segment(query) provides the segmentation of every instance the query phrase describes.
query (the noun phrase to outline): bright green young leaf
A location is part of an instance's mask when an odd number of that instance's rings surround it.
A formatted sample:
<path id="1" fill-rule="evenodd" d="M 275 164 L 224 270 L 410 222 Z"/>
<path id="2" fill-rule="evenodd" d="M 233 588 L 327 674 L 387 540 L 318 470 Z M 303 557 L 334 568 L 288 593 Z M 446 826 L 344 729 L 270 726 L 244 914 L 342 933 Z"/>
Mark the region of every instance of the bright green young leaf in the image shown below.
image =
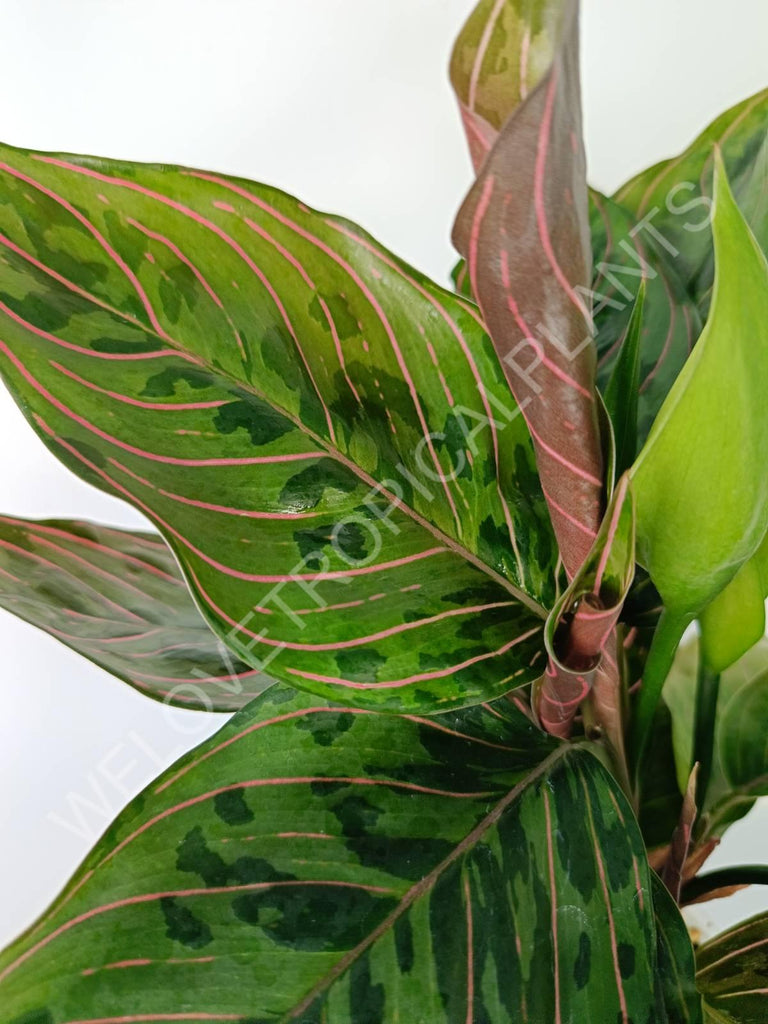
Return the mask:
<path id="1" fill-rule="evenodd" d="M 741 568 L 729 585 L 704 610 L 699 619 L 702 632 L 702 646 L 705 659 L 714 671 L 722 671 L 741 657 L 762 638 L 766 630 L 765 602 L 768 597 L 768 534 L 755 556 Z"/>
<path id="2" fill-rule="evenodd" d="M 667 398 L 633 471 L 638 517 L 638 557 L 650 573 L 667 606 L 674 614 L 697 613 L 732 580 L 741 565 L 755 554 L 768 529 L 768 476 L 764 472 L 768 451 L 768 410 L 764 399 L 768 389 L 768 264 L 744 221 L 728 187 L 723 166 L 719 166 L 714 227 L 718 269 L 712 313 L 700 341 Z"/>
<path id="3" fill-rule="evenodd" d="M 703 995 L 706 1024 L 763 1024 L 768 1017 L 768 915 L 763 913 L 715 938 L 700 948 L 697 954 L 697 984 Z"/>
<path id="4" fill-rule="evenodd" d="M 768 134 L 768 93 L 766 89 L 722 114 L 678 157 L 663 162 L 639 174 L 619 190 L 615 197 L 633 216 L 636 222 L 646 224 L 644 236 L 654 232 L 672 258 L 676 270 L 704 315 L 708 312 L 715 273 L 715 258 L 710 227 L 713 191 L 713 147 L 719 146 L 736 200 L 761 247 L 768 253 Z"/>
<path id="5" fill-rule="evenodd" d="M 312 211 L 283 193 L 246 181 L 183 169 L 38 154 L 5 148 L 0 154 L 0 371 L 33 425 L 54 453 L 83 478 L 143 510 L 170 543 L 207 621 L 241 659 L 260 671 L 338 700 L 390 708 L 434 711 L 495 696 L 535 677 L 545 610 L 553 601 L 557 550 L 536 471 L 532 443 L 476 312 L 391 256 L 353 224 Z"/>
<path id="6" fill-rule="evenodd" d="M 651 882 L 640 835 L 628 804 L 600 763 L 587 750 L 553 744 L 507 701 L 428 719 L 387 716 L 327 704 L 276 686 L 168 772 L 121 815 L 47 914 L 0 958 L 0 998 L 4 1022 L 106 1020 L 204 1019 L 269 1022 L 403 1021 L 454 1024 L 458 1021 L 650 1021 L 654 1007 L 656 936 Z"/>
<path id="7" fill-rule="evenodd" d="M 0 607 L 39 627 L 148 696 L 182 707 L 221 711 L 238 710 L 275 681 L 238 660 L 210 630 L 193 601 L 170 550 L 158 535 L 117 530 L 83 522 L 61 521 L 34 522 L 0 516 Z"/>
<path id="8" fill-rule="evenodd" d="M 658 942 L 658 975 L 668 1024 L 702 1024 L 702 1001 L 695 984 L 695 958 L 689 932 L 676 904 L 659 878 L 654 873 L 652 880 Z"/>
<path id="9" fill-rule="evenodd" d="M 629 212 L 612 200 L 592 190 L 590 194 L 590 213 L 594 266 L 592 296 L 598 354 L 598 383 L 605 395 L 614 375 L 642 284 L 646 290 L 643 312 L 642 331 L 639 341 L 638 447 L 642 446 L 665 399 L 701 332 L 701 319 L 695 304 L 688 295 L 674 260 L 654 236 Z"/>
<path id="10" fill-rule="evenodd" d="M 666 605 L 646 670 L 635 717 L 634 744 L 636 756 L 646 741 L 654 710 L 677 645 L 687 624 L 730 583 L 742 565 L 755 554 L 768 530 L 768 477 L 764 470 L 768 454 L 768 302 L 768 264 L 730 193 L 722 162 L 717 159 L 716 204 L 713 225 L 718 266 L 712 310 L 704 332 L 668 396 L 632 472 L 637 505 L 637 560 L 647 568 Z"/>

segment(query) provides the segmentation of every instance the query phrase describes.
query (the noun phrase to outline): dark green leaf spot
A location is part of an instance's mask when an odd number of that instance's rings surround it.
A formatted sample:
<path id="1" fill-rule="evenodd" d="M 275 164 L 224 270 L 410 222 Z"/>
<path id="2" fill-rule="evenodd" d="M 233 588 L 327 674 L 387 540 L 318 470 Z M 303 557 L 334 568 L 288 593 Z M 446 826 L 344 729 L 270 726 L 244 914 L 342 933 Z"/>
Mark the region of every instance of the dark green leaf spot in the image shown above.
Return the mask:
<path id="1" fill-rule="evenodd" d="M 247 804 L 244 797 L 244 792 L 241 788 L 220 793 L 214 798 L 214 808 L 217 815 L 229 825 L 241 825 L 252 821 L 254 817 L 253 812 Z"/>
<path id="2" fill-rule="evenodd" d="M 253 444 L 259 447 L 273 442 L 294 430 L 294 425 L 285 417 L 277 412 L 266 403 L 256 398 L 250 398 L 246 401 L 235 401 L 220 408 L 213 422 L 217 431 L 224 435 L 229 435 L 242 428 L 249 434 Z"/>
<path id="3" fill-rule="evenodd" d="M 387 659 L 372 648 L 343 650 L 336 653 L 335 660 L 343 677 L 363 682 L 376 682 L 378 670 L 386 663 Z"/>
<path id="4" fill-rule="evenodd" d="M 589 981 L 591 970 L 591 940 L 589 936 L 586 932 L 582 932 L 579 939 L 579 951 L 574 966 L 574 981 L 578 990 L 583 989 Z"/>
<path id="5" fill-rule="evenodd" d="M 202 948 L 211 942 L 213 937 L 210 927 L 204 922 L 195 917 L 189 909 L 179 905 L 172 897 L 165 897 L 160 900 L 160 905 L 167 927 L 166 934 L 168 938 L 189 948 L 196 949 Z"/>
<path id="6" fill-rule="evenodd" d="M 353 726 L 355 718 L 354 714 L 342 712 L 337 714 L 330 713 L 320 715 L 314 714 L 298 720 L 296 725 L 299 730 L 306 731 L 310 733 L 314 742 L 321 746 L 326 747 L 330 746 Z"/>
<path id="7" fill-rule="evenodd" d="M 621 976 L 625 981 L 630 978 L 635 974 L 636 958 L 636 952 L 634 947 L 626 943 L 620 943 L 618 947 L 618 959 Z"/>

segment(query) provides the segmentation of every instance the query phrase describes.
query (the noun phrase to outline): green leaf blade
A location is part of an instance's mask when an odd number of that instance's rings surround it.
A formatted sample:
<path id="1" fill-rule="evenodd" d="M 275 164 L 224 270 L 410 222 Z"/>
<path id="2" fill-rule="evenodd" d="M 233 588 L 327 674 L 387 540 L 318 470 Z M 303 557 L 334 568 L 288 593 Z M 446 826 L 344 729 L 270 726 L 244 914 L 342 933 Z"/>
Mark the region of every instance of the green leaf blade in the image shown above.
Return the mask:
<path id="1" fill-rule="evenodd" d="M 768 252 L 768 206 L 765 188 L 768 148 L 766 141 L 766 120 L 768 116 L 768 90 L 763 90 L 720 115 L 683 153 L 642 172 L 621 188 L 614 197 L 639 220 L 648 218 L 656 231 L 663 237 L 686 288 L 705 317 L 709 310 L 715 267 L 710 226 L 713 201 L 713 148 L 719 146 L 736 199 L 762 249 Z"/>
<path id="2" fill-rule="evenodd" d="M 0 958 L 0 996 L 11 1021 L 33 1012 L 48 1014 L 49 1024 L 126 1015 L 202 1014 L 269 1021 L 359 1019 L 375 1011 L 381 1020 L 410 1019 L 449 1024 L 470 1014 L 490 1021 L 567 1019 L 609 1012 L 612 1019 L 648 1019 L 655 1004 L 653 903 L 642 841 L 624 798 L 591 753 L 557 747 L 507 702 L 432 719 L 397 718 L 336 707 L 276 687 L 250 706 L 211 740 L 178 763 L 121 815 L 48 914 Z"/>
<path id="3" fill-rule="evenodd" d="M 762 470 L 768 450 L 768 419 L 763 398 L 768 380 L 768 265 L 734 201 L 723 170 L 719 171 L 714 229 L 719 261 L 713 310 L 702 337 L 668 397 L 632 472 L 638 507 L 638 554 L 674 616 L 695 615 L 714 598 L 759 547 L 768 526 L 768 482 Z M 738 393 L 738 408 L 731 400 Z"/>
<path id="4" fill-rule="evenodd" d="M 646 286 L 644 280 L 640 286 L 627 329 L 619 351 L 613 371 L 605 391 L 605 402 L 614 430 L 616 449 L 616 474 L 618 478 L 633 465 L 637 454 L 639 389 L 640 385 L 640 349 L 646 293 Z"/>
<path id="5" fill-rule="evenodd" d="M 674 258 L 652 233 L 653 225 L 645 225 L 615 201 L 590 190 L 590 215 L 594 263 L 593 301 L 598 357 L 598 383 L 605 395 L 618 366 L 623 340 L 627 335 L 641 286 L 645 286 L 642 331 L 639 343 L 638 422 L 637 447 L 642 446 L 669 391 L 684 365 L 701 331 L 701 318 L 679 275 Z"/>
<path id="6" fill-rule="evenodd" d="M 536 472 L 532 444 L 475 311 L 403 265 L 352 224 L 312 212 L 288 196 L 252 183 L 182 170 L 3 150 L 0 233 L 7 262 L 0 264 L 0 364 L 12 392 L 52 451 L 86 480 L 134 504 L 154 522 L 171 545 L 208 622 L 243 661 L 293 685 L 390 709 L 434 710 L 492 697 L 533 678 L 539 626 L 553 591 L 557 551 Z"/>
<path id="7" fill-rule="evenodd" d="M 759 1024 L 765 1019 L 768 1002 L 768 971 L 766 965 L 765 949 L 768 944 L 768 916 L 763 914 L 715 938 L 700 948 L 697 955 L 697 983 L 703 995 L 705 1008 L 705 1019 L 724 1024 Z"/>
<path id="8" fill-rule="evenodd" d="M 654 874 L 652 878 L 658 940 L 658 962 L 659 980 L 667 1021 L 671 1024 L 702 1024 L 702 1001 L 695 982 L 695 958 L 690 936 L 679 909 L 661 880 Z"/>
<path id="9" fill-rule="evenodd" d="M 60 521 L 34 522 L 0 516 L 0 606 L 36 626 L 149 697 L 182 707 L 221 711 L 237 711 L 275 681 L 234 657 L 205 623 L 193 601 L 171 552 L 158 535 L 117 530 L 82 522 Z"/>

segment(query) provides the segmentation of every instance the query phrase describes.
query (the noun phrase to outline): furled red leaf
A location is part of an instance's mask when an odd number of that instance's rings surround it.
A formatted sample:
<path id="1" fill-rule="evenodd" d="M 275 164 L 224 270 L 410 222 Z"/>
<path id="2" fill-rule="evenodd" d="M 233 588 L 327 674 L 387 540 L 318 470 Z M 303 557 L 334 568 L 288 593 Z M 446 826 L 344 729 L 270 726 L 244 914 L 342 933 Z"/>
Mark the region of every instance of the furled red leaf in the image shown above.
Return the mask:
<path id="1" fill-rule="evenodd" d="M 624 795 L 588 750 L 553 744 L 507 701 L 430 719 L 364 713 L 273 687 L 200 748 L 185 757 L 121 814 L 48 913 L 0 958 L 0 1001 L 5 1021 L 211 1020 L 342 1024 L 374 1020 L 432 1024 L 580 1021 L 645 1022 L 656 1018 L 656 934 L 651 879 L 640 834 Z"/>
<path id="2" fill-rule="evenodd" d="M 623 755 L 623 727 L 621 711 L 620 675 L 614 631 L 634 576 L 635 564 L 635 513 L 629 479 L 626 474 L 620 482 L 594 545 L 582 567 L 548 618 L 545 633 L 549 664 L 536 689 L 535 705 L 538 716 L 547 731 L 555 735 L 568 736 L 579 707 L 589 696 L 601 675 L 597 697 L 598 718 L 618 752 Z"/>
<path id="3" fill-rule="evenodd" d="M 640 223 L 642 219 L 664 244 L 665 249 L 672 257 L 677 273 L 704 314 L 708 313 L 715 273 L 715 260 L 711 227 L 713 196 L 714 147 L 719 146 L 735 197 L 751 229 L 764 251 L 768 252 L 768 108 L 768 88 L 722 114 L 679 156 L 662 162 L 636 176 L 616 193 L 616 198 Z"/>
<path id="4" fill-rule="evenodd" d="M 697 953 L 697 983 L 704 1000 L 705 1021 L 709 1024 L 764 1024 L 768 1013 L 768 915 L 762 914 L 718 936 L 700 948 Z"/>
<path id="5" fill-rule="evenodd" d="M 504 367 L 511 388 L 527 420 L 535 445 L 539 471 L 566 570 L 573 577 L 591 548 L 601 520 L 603 504 L 603 461 L 595 385 L 595 354 L 590 313 L 586 302 L 591 275 L 588 209 L 581 121 L 578 49 L 578 2 L 561 3 L 560 29 L 549 66 L 538 85 L 507 120 L 457 218 L 453 238 L 467 261 L 470 283 Z"/>
<path id="6" fill-rule="evenodd" d="M 353 224 L 311 211 L 287 195 L 254 183 L 196 171 L 4 150 L 0 152 L 0 370 L 37 431 L 55 454 L 87 481 L 131 502 L 155 523 L 173 548 L 207 621 L 243 661 L 286 682 L 350 702 L 432 711 L 497 695 L 536 677 L 542 622 L 554 596 L 557 550 L 537 477 L 531 441 L 476 312 L 388 254 Z"/>
<path id="7" fill-rule="evenodd" d="M 551 66 L 558 46 L 565 10 L 564 0 L 537 0 L 535 4 L 520 5 L 509 0 L 480 0 L 459 35 L 452 54 L 450 71 L 451 81 L 457 97 L 474 165 L 478 172 L 509 116 L 539 83 Z"/>
<path id="8" fill-rule="evenodd" d="M 213 711 L 237 711 L 275 681 L 237 659 L 211 631 L 195 605 L 172 554 L 159 536 L 148 533 L 122 531 L 83 522 L 61 521 L 32 522 L 11 517 L 0 517 L 0 606 L 40 628 L 143 693 L 167 703 Z"/>
<path id="9" fill-rule="evenodd" d="M 665 399 L 701 332 L 702 324 L 697 306 L 687 292 L 675 260 L 656 235 L 653 224 L 644 223 L 611 199 L 591 190 L 590 205 L 594 266 L 593 307 L 598 355 L 598 383 L 605 394 L 616 367 L 641 284 L 645 284 L 642 331 L 639 342 L 638 449 L 642 446 Z"/>

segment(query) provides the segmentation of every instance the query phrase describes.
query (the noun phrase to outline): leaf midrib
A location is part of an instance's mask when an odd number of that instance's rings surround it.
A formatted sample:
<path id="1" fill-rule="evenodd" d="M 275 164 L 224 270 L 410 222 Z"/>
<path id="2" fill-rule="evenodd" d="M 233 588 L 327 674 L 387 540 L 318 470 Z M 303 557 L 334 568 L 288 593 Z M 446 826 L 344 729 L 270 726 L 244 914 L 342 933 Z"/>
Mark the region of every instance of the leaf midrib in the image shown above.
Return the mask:
<path id="1" fill-rule="evenodd" d="M 571 744 L 564 744 L 554 751 L 500 800 L 489 814 L 458 844 L 445 859 L 408 891 L 399 904 L 359 945 L 344 955 L 310 990 L 304 998 L 281 1017 L 280 1024 L 289 1024 L 307 1011 L 316 1000 L 325 992 L 383 935 L 407 912 L 416 901 L 433 889 L 443 875 L 459 858 L 480 841 L 483 837 L 500 819 L 509 806 L 528 788 L 544 775 L 561 759 L 569 755 L 576 748 Z"/>
<path id="2" fill-rule="evenodd" d="M 135 320 L 115 307 L 110 307 L 112 312 L 134 328 L 138 326 L 145 333 L 164 346 L 169 346 L 185 356 L 193 358 L 197 364 L 214 377 L 219 377 L 235 385 L 238 389 L 254 396 L 288 419 L 330 457 L 341 463 L 372 489 L 378 492 L 444 545 L 483 572 L 509 592 L 521 603 L 540 618 L 547 620 L 547 611 L 540 603 L 457 541 L 432 524 L 408 504 L 390 492 L 351 459 L 311 429 L 297 416 L 263 393 L 251 383 L 237 378 L 232 371 L 213 366 L 209 360 L 194 353 L 169 335 L 163 338 L 150 326 L 137 319 Z M 96 297 L 82 289 L 81 297 L 101 309 L 105 308 Z M 46 273 L 51 273 L 46 264 Z"/>

